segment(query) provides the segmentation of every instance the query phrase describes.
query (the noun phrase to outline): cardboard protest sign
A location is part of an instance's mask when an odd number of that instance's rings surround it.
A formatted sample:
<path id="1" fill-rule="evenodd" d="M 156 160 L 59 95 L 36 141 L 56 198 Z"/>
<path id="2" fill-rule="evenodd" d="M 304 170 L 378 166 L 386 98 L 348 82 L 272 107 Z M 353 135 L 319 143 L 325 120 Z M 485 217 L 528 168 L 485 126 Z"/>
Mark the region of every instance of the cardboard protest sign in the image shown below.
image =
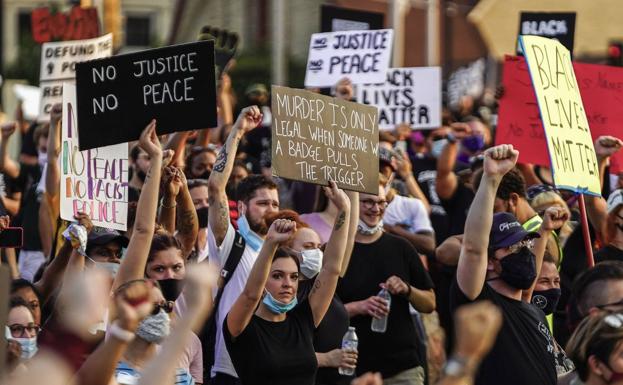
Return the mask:
<path id="1" fill-rule="evenodd" d="M 321 7 L 321 32 L 364 30 L 373 30 L 382 29 L 384 16 L 382 13 L 370 12 L 332 6 L 323 4 Z"/>
<path id="2" fill-rule="evenodd" d="M 329 180 L 335 181 L 340 188 L 374 194 L 378 194 L 378 172 L 379 168 L 378 147 L 378 115 L 376 107 L 349 102 L 307 91 L 276 86 L 272 86 L 272 112 L 273 116 L 272 145 L 272 166 L 274 174 L 281 177 L 323 185 L 327 185 Z"/>
<path id="3" fill-rule="evenodd" d="M 522 35 L 533 35 L 556 39 L 571 52 L 573 56 L 573 47 L 575 27 L 576 13 L 572 12 L 521 12 L 520 18 L 518 38 Z M 517 42 L 517 54 L 521 56 L 522 52 L 518 39 Z"/>
<path id="4" fill-rule="evenodd" d="M 79 212 L 86 212 L 95 226 L 125 231 L 127 227 L 129 165 L 127 143 L 80 151 L 78 147 L 79 137 L 76 103 L 76 89 L 74 85 L 67 83 L 63 83 L 63 110 L 60 165 L 61 177 L 61 206 L 60 214 L 62 219 L 73 221 L 75 215 Z"/>
<path id="5" fill-rule="evenodd" d="M 393 30 L 389 29 L 381 30 L 359 31 L 345 31 L 313 34 L 310 41 L 310 45 L 305 83 L 305 87 L 332 87 L 341 79 L 347 76 L 354 84 L 381 83 L 385 81 L 386 73 L 389 67 L 393 38 Z"/>
<path id="6" fill-rule="evenodd" d="M 161 134 L 213 127 L 217 125 L 214 49 L 214 41 L 200 41 L 137 52 L 78 64 L 77 73 L 78 119 L 80 132 L 80 150 L 127 142 L 138 139 L 142 131 L 152 118 L 157 119 L 157 133 Z"/>
<path id="7" fill-rule="evenodd" d="M 461 98 L 465 96 L 470 96 L 476 99 L 480 97 L 484 91 L 486 62 L 484 58 L 481 58 L 465 66 L 458 69 L 450 75 L 447 85 L 448 99 L 449 106 L 454 108 L 458 105 Z"/>
<path id="8" fill-rule="evenodd" d="M 39 106 L 41 99 L 41 92 L 40 88 L 32 86 L 21 84 L 14 84 L 13 89 L 16 97 L 22 104 L 22 109 L 23 115 L 26 120 L 33 121 L 37 119 L 39 112 Z"/>
<path id="9" fill-rule="evenodd" d="M 38 121 L 44 122 L 49 120 L 49 115 L 52 105 L 58 103 L 62 103 L 62 83 L 74 80 L 76 71 L 76 63 L 83 61 L 112 56 L 112 34 L 108 34 L 101 37 L 86 40 L 46 43 L 42 45 L 41 56 L 40 78 L 41 100 Z"/>
<path id="10" fill-rule="evenodd" d="M 549 158 L 547 154 L 547 145 L 536 99 L 525 59 L 521 57 L 508 56 L 504 62 L 502 83 L 504 87 L 504 95 L 500 100 L 498 125 L 496 132 L 496 144 L 511 143 L 521 152 L 519 162 L 541 165 L 549 165 Z M 610 135 L 619 136 L 623 128 L 623 110 L 621 106 L 623 99 L 623 68 L 583 63 L 573 63 L 574 71 L 579 87 L 590 128 L 593 140 L 602 135 Z M 623 153 L 617 152 L 610 159 L 610 171 L 615 174 L 622 170 L 623 160 Z"/>
<path id="11" fill-rule="evenodd" d="M 557 188 L 567 189 L 580 193 L 585 193 L 600 196 L 601 192 L 598 166 L 588 121 L 582 102 L 579 87 L 574 74 L 569 51 L 557 41 L 537 36 L 521 36 L 520 40 L 527 62 L 545 130 L 554 181 Z"/>
<path id="12" fill-rule="evenodd" d="M 388 70 L 385 83 L 361 85 L 357 87 L 357 101 L 361 103 L 376 106 L 379 111 L 379 129 L 389 130 L 402 123 L 406 123 L 415 129 L 439 127 L 441 122 L 441 67 L 419 67 L 417 68 L 394 68 Z"/>
<path id="13" fill-rule="evenodd" d="M 31 22 L 32 36 L 34 41 L 40 44 L 47 42 L 54 41 L 83 40 L 99 37 L 99 21 L 96 7 L 91 7 L 73 6 L 68 13 L 57 12 L 52 13 L 49 7 L 43 7 L 34 9 L 31 14 Z"/>

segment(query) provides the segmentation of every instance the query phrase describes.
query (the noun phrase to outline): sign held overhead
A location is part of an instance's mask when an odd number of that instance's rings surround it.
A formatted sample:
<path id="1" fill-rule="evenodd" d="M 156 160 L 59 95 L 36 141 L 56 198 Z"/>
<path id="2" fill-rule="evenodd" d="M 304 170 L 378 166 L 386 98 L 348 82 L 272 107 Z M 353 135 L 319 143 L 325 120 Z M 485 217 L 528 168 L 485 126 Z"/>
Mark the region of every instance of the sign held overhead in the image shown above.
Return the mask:
<path id="1" fill-rule="evenodd" d="M 78 64 L 77 71 L 78 121 L 80 132 L 80 150 L 127 142 L 138 139 L 145 125 L 154 117 L 157 121 L 157 130 L 159 134 L 213 127 L 217 125 L 216 114 L 216 89 L 214 51 L 214 41 L 201 41 L 193 43 L 184 44 L 149 50 Z"/>
<path id="2" fill-rule="evenodd" d="M 273 118 L 272 141 L 272 166 L 274 174 L 281 177 L 323 185 L 327 185 L 329 180 L 335 181 L 340 188 L 374 194 L 378 194 L 378 172 L 379 168 L 378 147 L 378 115 L 376 107 L 345 101 L 307 91 L 276 86 L 272 86 L 272 110 Z"/>
<path id="3" fill-rule="evenodd" d="M 354 31 L 344 31 L 312 34 L 310 44 L 305 83 L 305 87 L 330 87 L 336 84 L 341 78 L 348 77 L 354 84 L 377 83 L 384 82 L 389 65 L 393 40 L 393 30 L 389 29 L 382 30 Z"/>

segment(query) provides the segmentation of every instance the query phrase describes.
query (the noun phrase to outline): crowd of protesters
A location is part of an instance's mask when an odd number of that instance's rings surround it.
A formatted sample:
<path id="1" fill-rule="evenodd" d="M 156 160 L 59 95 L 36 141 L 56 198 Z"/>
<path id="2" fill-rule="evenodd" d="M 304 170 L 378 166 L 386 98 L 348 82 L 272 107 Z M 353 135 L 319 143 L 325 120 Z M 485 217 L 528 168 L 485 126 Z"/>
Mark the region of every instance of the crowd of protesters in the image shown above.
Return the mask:
<path id="1" fill-rule="evenodd" d="M 0 201 L 0 228 L 23 227 L 23 247 L 2 249 L 2 263 L 9 266 L 12 277 L 5 333 L 7 350 L 0 382 L 12 384 L 324 384 L 473 384 L 484 385 L 623 384 L 623 188 L 623 180 L 609 172 L 609 158 L 622 147 L 623 141 L 606 135 L 595 140 L 603 195 L 585 197 L 596 266 L 590 267 L 585 250 L 576 195 L 554 189 L 549 168 L 521 163 L 521 156 L 510 143 L 494 146 L 496 107 L 465 96 L 454 110 L 444 108 L 442 127 L 430 130 L 412 130 L 406 123 L 379 134 L 379 193 L 344 192 L 333 182 L 323 187 L 272 176 L 270 96 L 265 84 L 248 85 L 245 100 L 237 103 L 232 90 L 233 80 L 224 72 L 218 86 L 219 127 L 158 136 L 158 121 L 149 121 L 137 142 L 128 144 L 130 157 L 128 231 L 122 232 L 93 226 L 87 213 L 78 213 L 73 221 L 60 220 L 60 154 L 62 107 L 55 104 L 46 125 L 22 120 L 1 124 L 0 167 L 6 190 Z M 335 97 L 354 101 L 354 86 L 346 78 L 335 86 Z M 18 159 L 9 157 L 8 140 L 13 135 L 21 136 L 22 148 Z M 353 327 L 359 340 L 356 350 L 342 345 L 343 338 Z"/>

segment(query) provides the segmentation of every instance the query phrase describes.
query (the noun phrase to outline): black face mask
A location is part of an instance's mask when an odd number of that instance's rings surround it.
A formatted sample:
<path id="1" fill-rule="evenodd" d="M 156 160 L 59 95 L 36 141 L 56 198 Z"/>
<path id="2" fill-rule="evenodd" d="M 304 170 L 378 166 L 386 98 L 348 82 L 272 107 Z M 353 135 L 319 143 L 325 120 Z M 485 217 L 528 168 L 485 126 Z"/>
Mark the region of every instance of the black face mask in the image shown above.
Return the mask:
<path id="1" fill-rule="evenodd" d="M 176 301 L 179 296 L 183 290 L 185 284 L 185 280 L 169 279 L 165 279 L 163 280 L 158 280 L 162 293 L 164 297 L 167 301 Z"/>
<path id="2" fill-rule="evenodd" d="M 208 207 L 203 207 L 201 208 L 196 210 L 196 212 L 198 220 L 198 226 L 200 229 L 209 227 L 208 226 Z"/>
<path id="3" fill-rule="evenodd" d="M 552 314 L 556 308 L 561 295 L 561 288 L 553 288 L 548 290 L 540 291 L 534 291 L 533 293 L 531 302 L 540 309 L 547 315 Z"/>
<path id="4" fill-rule="evenodd" d="M 142 181 L 140 182 L 145 182 L 146 177 L 146 173 L 143 171 L 139 169 L 137 172 L 137 177 Z"/>
<path id="5" fill-rule="evenodd" d="M 208 180 L 210 176 L 211 173 L 208 169 L 201 174 L 196 176 L 195 179 L 201 179 Z"/>
<path id="6" fill-rule="evenodd" d="M 511 286 L 517 289 L 524 290 L 530 288 L 536 278 L 536 267 L 535 256 L 527 247 L 523 247 L 517 252 L 506 256 L 499 261 L 502 267 L 502 271 L 499 278 Z"/>

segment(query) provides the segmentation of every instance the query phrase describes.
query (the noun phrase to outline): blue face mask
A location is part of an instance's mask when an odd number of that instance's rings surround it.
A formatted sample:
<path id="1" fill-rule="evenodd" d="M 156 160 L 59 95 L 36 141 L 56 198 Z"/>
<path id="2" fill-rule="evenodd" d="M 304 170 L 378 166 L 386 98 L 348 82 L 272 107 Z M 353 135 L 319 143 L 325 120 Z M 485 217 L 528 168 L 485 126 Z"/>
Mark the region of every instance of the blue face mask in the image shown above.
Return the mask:
<path id="1" fill-rule="evenodd" d="M 432 142 L 431 151 L 431 155 L 435 158 L 439 158 L 445 146 L 447 145 L 448 141 L 447 139 L 440 139 Z"/>
<path id="2" fill-rule="evenodd" d="M 38 350 L 37 341 L 37 336 L 30 338 L 11 338 L 16 341 L 20 344 L 21 348 L 21 358 L 25 360 L 29 360 L 36 354 Z"/>
<path id="3" fill-rule="evenodd" d="M 256 233 L 251 230 L 245 215 L 241 215 L 237 222 L 238 226 L 238 230 L 242 236 L 245 240 L 247 245 L 251 247 L 255 251 L 259 251 L 263 243 L 263 239 L 256 234 Z"/>
<path id="4" fill-rule="evenodd" d="M 286 304 L 275 299 L 269 292 L 265 290 L 265 295 L 263 299 L 263 303 L 265 304 L 272 313 L 278 314 L 282 314 L 287 312 L 294 308 L 298 303 L 296 295 L 291 302 Z"/>

